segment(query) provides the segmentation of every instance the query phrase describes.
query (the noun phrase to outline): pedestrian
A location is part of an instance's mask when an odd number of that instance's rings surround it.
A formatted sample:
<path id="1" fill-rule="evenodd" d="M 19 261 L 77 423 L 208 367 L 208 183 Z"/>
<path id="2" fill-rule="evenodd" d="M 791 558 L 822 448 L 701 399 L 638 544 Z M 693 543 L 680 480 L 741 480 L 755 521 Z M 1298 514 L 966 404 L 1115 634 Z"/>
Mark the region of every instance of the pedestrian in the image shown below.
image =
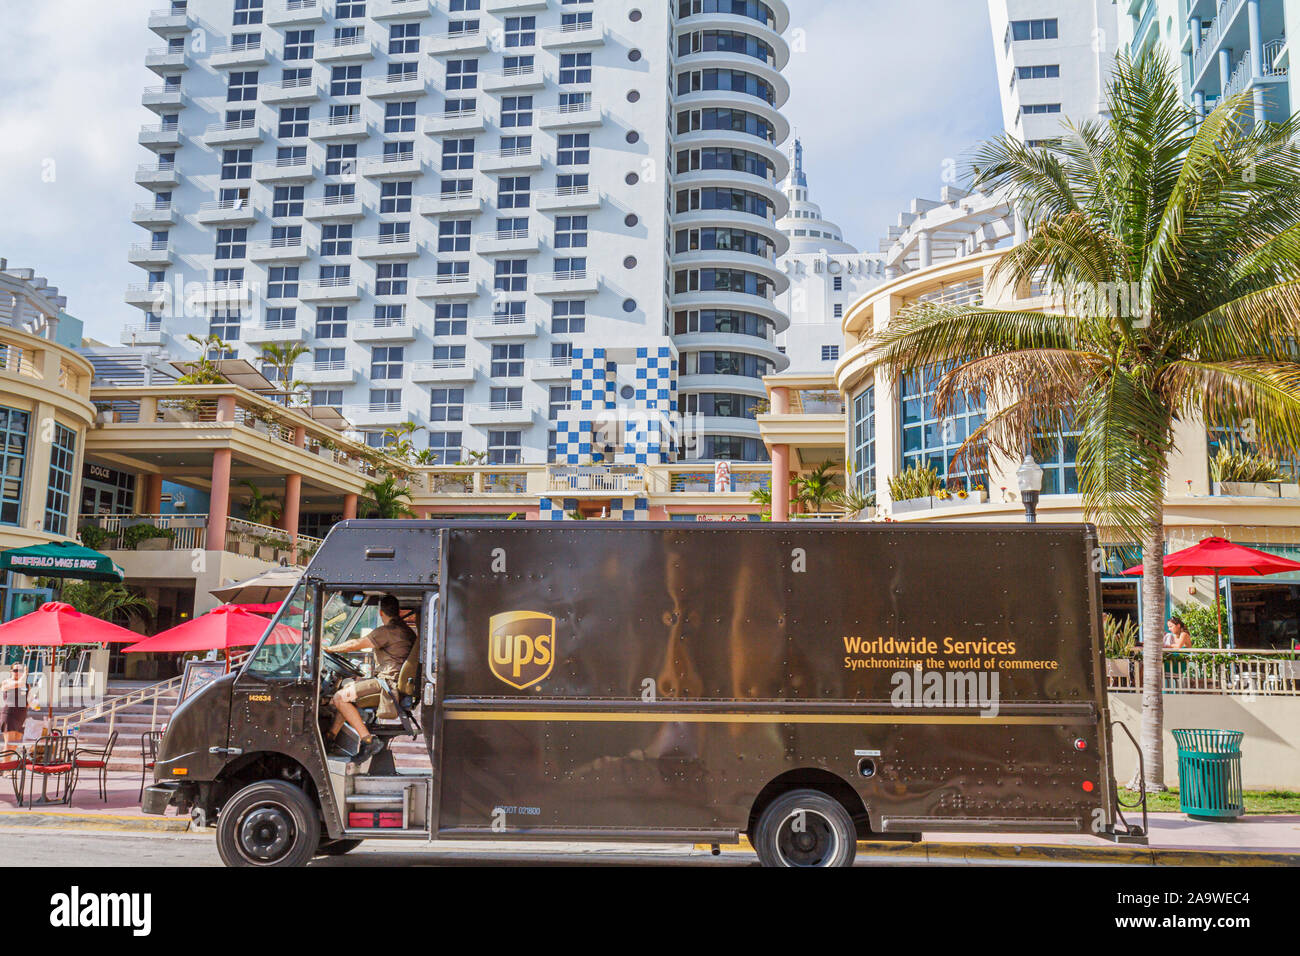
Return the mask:
<path id="1" fill-rule="evenodd" d="M 1181 618 L 1174 616 L 1167 621 L 1167 633 L 1163 642 L 1166 649 L 1186 649 L 1192 646 L 1190 633 Z"/>
<path id="2" fill-rule="evenodd" d="M 27 670 L 23 664 L 15 662 L 11 666 L 9 676 L 0 683 L 0 732 L 3 732 L 4 749 L 14 749 L 22 743 L 27 715 L 28 703 Z"/>

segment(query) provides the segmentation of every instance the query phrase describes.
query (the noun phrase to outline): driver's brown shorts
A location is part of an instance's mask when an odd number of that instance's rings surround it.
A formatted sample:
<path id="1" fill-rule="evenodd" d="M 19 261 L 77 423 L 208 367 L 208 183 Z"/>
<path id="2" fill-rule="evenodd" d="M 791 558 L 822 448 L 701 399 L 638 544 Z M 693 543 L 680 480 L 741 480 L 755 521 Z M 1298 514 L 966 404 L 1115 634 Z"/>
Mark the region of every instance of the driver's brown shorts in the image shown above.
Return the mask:
<path id="1" fill-rule="evenodd" d="M 359 709 L 378 707 L 382 699 L 382 687 L 378 680 L 370 678 L 351 682 L 345 686 L 339 691 L 343 696 L 343 700 L 354 703 Z"/>

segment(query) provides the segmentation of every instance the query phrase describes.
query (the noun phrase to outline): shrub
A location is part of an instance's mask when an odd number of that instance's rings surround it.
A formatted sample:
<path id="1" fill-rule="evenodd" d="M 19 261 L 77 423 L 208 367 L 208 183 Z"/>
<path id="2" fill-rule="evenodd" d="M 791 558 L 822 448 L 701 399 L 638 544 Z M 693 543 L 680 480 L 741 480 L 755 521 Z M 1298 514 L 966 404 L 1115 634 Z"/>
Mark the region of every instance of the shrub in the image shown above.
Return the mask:
<path id="1" fill-rule="evenodd" d="M 1229 646 L 1231 639 L 1231 620 L 1226 611 L 1225 603 L 1221 597 L 1214 606 L 1195 603 L 1187 603 L 1178 606 L 1175 614 L 1183 620 L 1191 636 L 1193 648 L 1215 648 L 1219 647 L 1218 627 L 1216 611 L 1222 614 L 1223 628 L 1223 642 L 1225 647 Z"/>
<path id="2" fill-rule="evenodd" d="M 163 528 L 150 524 L 136 524 L 122 530 L 122 544 L 125 549 L 135 549 L 141 541 L 160 538 L 174 539 L 175 531 L 169 528 Z"/>
<path id="3" fill-rule="evenodd" d="M 892 501 L 898 502 L 928 497 L 938 494 L 942 487 L 936 469 L 917 464 L 889 478 L 889 489 Z"/>
<path id="4" fill-rule="evenodd" d="M 1136 621 L 1127 617 L 1120 619 L 1106 613 L 1103 617 L 1103 625 L 1105 656 L 1109 659 L 1125 660 L 1131 657 L 1139 638 L 1139 631 Z"/>

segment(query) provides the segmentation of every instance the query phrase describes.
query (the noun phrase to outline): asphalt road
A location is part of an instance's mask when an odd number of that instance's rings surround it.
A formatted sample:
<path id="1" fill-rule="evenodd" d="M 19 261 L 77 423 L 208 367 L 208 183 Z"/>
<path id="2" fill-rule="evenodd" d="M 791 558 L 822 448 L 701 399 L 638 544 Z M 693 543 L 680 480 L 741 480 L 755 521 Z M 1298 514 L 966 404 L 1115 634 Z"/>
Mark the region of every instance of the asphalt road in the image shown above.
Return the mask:
<path id="1" fill-rule="evenodd" d="M 494 844 L 490 849 L 482 844 L 461 842 L 416 847 L 409 843 L 373 841 L 342 857 L 317 858 L 312 867 L 421 866 L 526 866 L 530 865 L 670 867 L 674 866 L 757 867 L 757 858 L 750 852 L 726 852 L 716 856 L 689 846 L 561 844 L 536 843 Z M 148 834 L 38 828 L 6 828 L 0 831 L 0 866 L 133 867 L 220 867 L 221 863 L 212 833 L 184 834 Z M 859 853 L 857 865 L 923 866 L 964 865 L 953 861 L 941 862 L 875 858 Z M 1005 865 L 1050 865 L 1024 861 L 1006 861 Z M 996 866 L 1002 861 L 981 861 Z"/>

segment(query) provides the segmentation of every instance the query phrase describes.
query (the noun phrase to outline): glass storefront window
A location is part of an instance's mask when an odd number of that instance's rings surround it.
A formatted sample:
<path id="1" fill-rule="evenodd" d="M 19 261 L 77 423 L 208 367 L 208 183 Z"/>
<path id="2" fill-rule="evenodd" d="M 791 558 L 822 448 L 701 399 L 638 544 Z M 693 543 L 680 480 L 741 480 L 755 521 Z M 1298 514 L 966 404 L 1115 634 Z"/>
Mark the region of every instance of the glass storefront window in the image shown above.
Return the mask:
<path id="1" fill-rule="evenodd" d="M 876 441 L 875 386 L 871 385 L 854 399 L 854 475 L 860 492 L 866 494 L 874 493 L 876 489 Z"/>
<path id="2" fill-rule="evenodd" d="M 904 470 L 917 465 L 933 468 L 949 489 L 964 488 L 969 491 L 975 485 L 988 483 L 986 456 L 979 452 L 965 454 L 960 462 L 955 460 L 956 453 L 969 437 L 985 420 L 985 403 L 982 398 L 974 403 L 960 395 L 947 416 L 941 417 L 935 404 L 935 392 L 939 382 L 949 369 L 941 366 L 930 366 L 922 371 L 905 376 L 900 381 L 899 394 L 902 448 L 902 466 Z"/>
<path id="3" fill-rule="evenodd" d="M 0 406 L 0 523 L 15 525 L 20 523 L 30 416 L 27 412 Z"/>

